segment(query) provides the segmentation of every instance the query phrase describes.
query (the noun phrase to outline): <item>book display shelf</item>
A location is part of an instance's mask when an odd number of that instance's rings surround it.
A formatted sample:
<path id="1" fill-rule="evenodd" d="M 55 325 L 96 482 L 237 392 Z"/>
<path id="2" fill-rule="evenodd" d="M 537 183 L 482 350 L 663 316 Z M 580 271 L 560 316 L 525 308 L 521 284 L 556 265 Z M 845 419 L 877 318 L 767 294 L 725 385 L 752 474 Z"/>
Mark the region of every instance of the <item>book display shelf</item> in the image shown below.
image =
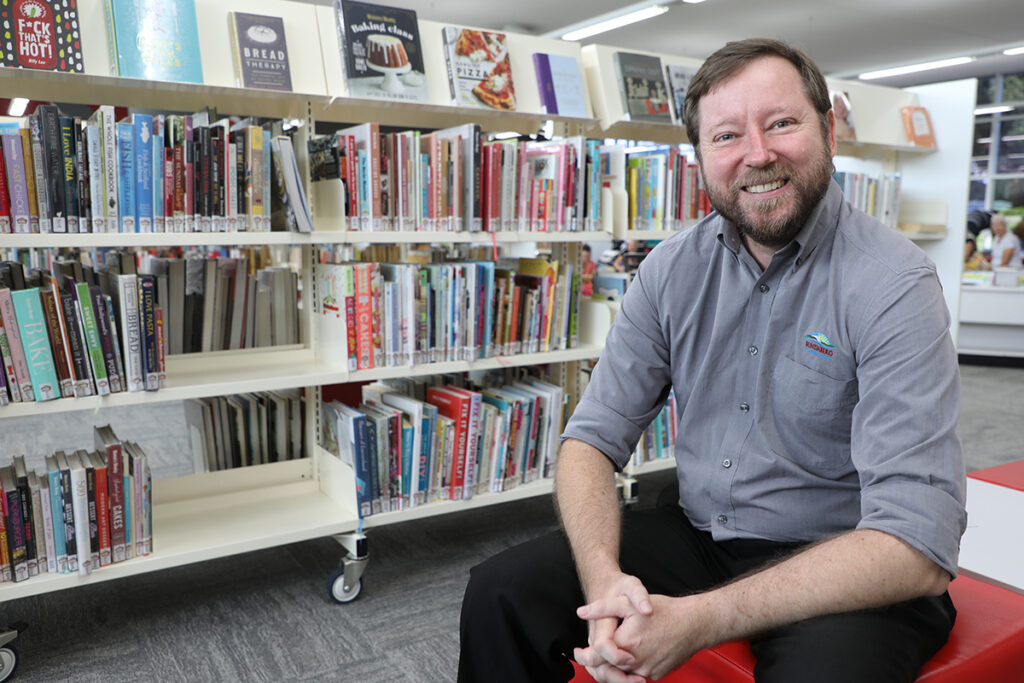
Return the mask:
<path id="1" fill-rule="evenodd" d="M 0 584 L 0 602 L 22 597 L 318 537 L 334 536 L 350 555 L 328 585 L 336 600 L 345 602 L 357 596 L 366 555 L 363 529 L 549 493 L 552 481 L 545 478 L 504 491 L 359 517 L 354 469 L 322 447 L 321 386 L 517 366 L 550 365 L 556 382 L 576 401 L 583 389 L 579 364 L 598 358 L 615 310 L 612 303 L 583 301 L 577 349 L 350 372 L 316 324 L 316 268 L 321 247 L 373 244 L 478 244 L 496 249 L 534 242 L 548 242 L 553 258 L 581 267 L 580 244 L 592 240 L 664 238 L 672 233 L 627 232 L 624 199 L 604 190 L 600 232 L 424 232 L 359 231 L 325 218 L 312 200 L 313 232 L 26 234 L 0 236 L 0 247 L 32 249 L 123 247 L 272 245 L 300 249 L 303 305 L 300 309 L 301 343 L 284 347 L 171 356 L 167 363 L 167 385 L 162 390 L 0 406 L 0 418 L 209 397 L 253 391 L 302 388 L 305 392 L 307 453 L 301 459 L 155 481 L 153 492 L 153 554 L 97 570 L 92 575 L 42 574 L 24 582 Z M 685 129 L 677 124 L 627 121 L 618 93 L 612 49 L 508 33 L 508 44 L 518 101 L 517 111 L 499 111 L 451 105 L 440 23 L 419 20 L 429 102 L 400 102 L 350 97 L 340 57 L 339 37 L 333 8 L 283 0 L 195 0 L 203 84 L 111 77 L 102 0 L 80 0 L 78 7 L 85 73 L 75 74 L 0 68 L 0 88 L 7 96 L 79 104 L 103 104 L 157 111 L 192 112 L 211 107 L 222 113 L 301 121 L 293 141 L 299 169 L 308 190 L 310 173 L 306 143 L 317 122 L 351 125 L 368 122 L 394 127 L 433 129 L 475 123 L 486 132 L 534 133 L 551 120 L 558 134 L 631 139 L 675 144 L 686 143 Z M 960 188 L 928 187 L 941 172 L 965 179 L 968 149 L 954 146 L 956 138 L 969 144 L 970 117 L 962 121 L 960 103 L 946 105 L 946 95 L 938 90 L 903 91 L 844 83 L 853 101 L 861 143 L 843 143 L 840 151 L 857 162 L 901 170 L 907 201 L 944 198 L 944 236 L 924 245 L 939 266 L 947 296 L 959 300 L 959 253 L 966 212 L 966 182 Z M 287 40 L 292 92 L 240 88 L 233 66 L 228 13 L 233 10 L 282 17 Z M 575 57 L 583 71 L 587 118 L 547 115 L 541 102 L 532 56 L 535 51 Z M 920 103 L 931 109 L 940 149 L 927 154 L 903 143 L 899 106 Z M 662 55 L 663 64 L 699 66 L 699 61 Z M 636 473 L 674 466 L 667 460 L 631 468 Z M 894 123 L 872 131 L 870 121 L 891 115 Z M 910 180 L 920 174 L 921 191 Z"/>

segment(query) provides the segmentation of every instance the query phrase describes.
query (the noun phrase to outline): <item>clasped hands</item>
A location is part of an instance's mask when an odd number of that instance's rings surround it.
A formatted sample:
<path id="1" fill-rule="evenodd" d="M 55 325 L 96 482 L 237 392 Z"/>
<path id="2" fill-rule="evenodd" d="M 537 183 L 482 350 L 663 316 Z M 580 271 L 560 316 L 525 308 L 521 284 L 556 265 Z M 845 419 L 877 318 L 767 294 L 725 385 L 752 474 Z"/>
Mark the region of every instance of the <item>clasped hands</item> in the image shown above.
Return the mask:
<path id="1" fill-rule="evenodd" d="M 666 675 L 705 646 L 706 629 L 702 628 L 701 607 L 703 603 L 697 595 L 674 598 L 661 595 L 650 595 L 640 580 L 627 574 L 622 574 L 604 590 L 597 592 L 598 597 L 577 610 L 577 615 L 589 623 L 589 647 L 574 649 L 574 659 L 586 668 L 592 677 L 602 683 L 645 683 L 645 677 L 656 680 Z"/>

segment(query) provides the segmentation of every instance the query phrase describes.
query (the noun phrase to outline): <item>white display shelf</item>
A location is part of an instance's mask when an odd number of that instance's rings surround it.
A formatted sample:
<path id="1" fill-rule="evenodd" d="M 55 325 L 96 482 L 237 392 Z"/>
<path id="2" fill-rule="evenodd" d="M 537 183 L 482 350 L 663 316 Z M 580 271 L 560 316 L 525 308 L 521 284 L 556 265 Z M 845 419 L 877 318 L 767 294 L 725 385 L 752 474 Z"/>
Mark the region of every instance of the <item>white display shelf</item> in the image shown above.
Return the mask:
<path id="1" fill-rule="evenodd" d="M 319 491 L 312 460 L 308 459 L 155 481 L 153 495 L 153 524 L 154 546 L 151 554 L 96 569 L 90 574 L 40 574 L 22 582 L 0 584 L 0 601 L 6 601 L 236 554 L 355 530 L 359 526 L 356 513 Z"/>
<path id="2" fill-rule="evenodd" d="M 363 528 L 369 528 L 469 510 L 517 500 L 521 500 L 551 494 L 553 490 L 553 478 L 544 478 L 525 484 L 521 484 L 507 491 L 478 494 L 467 500 L 455 501 L 440 501 L 409 508 L 401 511 L 375 514 L 363 519 Z"/>
<path id="3" fill-rule="evenodd" d="M 656 472 L 675 469 L 676 463 L 674 458 L 660 458 L 637 465 L 629 465 L 626 469 L 624 473 L 631 476 L 641 475 Z"/>

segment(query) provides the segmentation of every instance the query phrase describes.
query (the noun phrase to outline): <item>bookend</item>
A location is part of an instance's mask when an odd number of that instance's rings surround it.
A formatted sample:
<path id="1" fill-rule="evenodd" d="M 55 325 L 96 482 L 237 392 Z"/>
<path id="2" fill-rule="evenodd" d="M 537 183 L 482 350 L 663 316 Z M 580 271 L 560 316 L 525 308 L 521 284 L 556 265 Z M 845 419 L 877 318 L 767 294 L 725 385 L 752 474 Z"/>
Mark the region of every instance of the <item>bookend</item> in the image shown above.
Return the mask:
<path id="1" fill-rule="evenodd" d="M 362 587 L 361 577 L 365 570 L 368 559 L 367 542 L 366 536 L 358 531 L 345 533 L 332 536 L 345 550 L 347 554 L 342 559 L 340 568 L 331 574 L 327 583 L 327 594 L 334 601 L 341 604 L 352 602 L 360 595 Z"/>

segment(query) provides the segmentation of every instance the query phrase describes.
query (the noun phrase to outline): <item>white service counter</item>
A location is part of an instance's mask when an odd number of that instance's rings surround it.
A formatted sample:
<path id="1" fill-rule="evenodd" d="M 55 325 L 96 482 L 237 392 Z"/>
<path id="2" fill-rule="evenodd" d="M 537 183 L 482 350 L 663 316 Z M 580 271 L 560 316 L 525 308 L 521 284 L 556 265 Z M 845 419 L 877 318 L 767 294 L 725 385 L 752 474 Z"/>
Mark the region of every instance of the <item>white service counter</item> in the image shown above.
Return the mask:
<path id="1" fill-rule="evenodd" d="M 1024 287 L 1007 287 L 982 284 L 965 279 L 961 288 L 958 352 L 964 354 L 1013 357 L 1024 357 Z"/>

